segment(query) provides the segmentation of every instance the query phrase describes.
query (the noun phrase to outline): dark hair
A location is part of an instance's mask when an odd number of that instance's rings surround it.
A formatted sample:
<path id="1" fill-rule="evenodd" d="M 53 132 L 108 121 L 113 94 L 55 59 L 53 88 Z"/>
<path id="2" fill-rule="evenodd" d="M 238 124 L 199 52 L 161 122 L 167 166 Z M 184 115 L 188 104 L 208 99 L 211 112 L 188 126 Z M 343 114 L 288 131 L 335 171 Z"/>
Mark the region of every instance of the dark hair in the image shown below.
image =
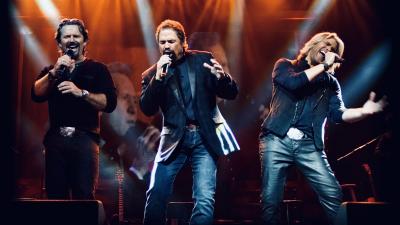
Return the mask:
<path id="1" fill-rule="evenodd" d="M 188 40 L 188 44 L 190 49 L 193 49 L 206 51 L 210 51 L 210 48 L 220 43 L 220 37 L 218 33 L 214 32 L 196 32 L 192 34 L 191 34 Z"/>
<path id="2" fill-rule="evenodd" d="M 85 26 L 82 20 L 81 20 L 74 18 L 71 19 L 65 18 L 61 20 L 58 26 L 57 30 L 55 34 L 55 39 L 59 44 L 61 41 L 61 32 L 62 28 L 66 25 L 77 25 L 81 34 L 82 34 L 84 38 L 84 42 L 87 42 L 89 38 L 88 37 L 88 31 Z"/>
<path id="3" fill-rule="evenodd" d="M 168 19 L 163 21 L 158 25 L 158 26 L 156 30 L 155 36 L 158 44 L 159 38 L 159 34 L 162 29 L 173 29 L 176 33 L 183 46 L 183 50 L 187 50 L 187 45 L 186 36 L 183 25 L 177 21 Z"/>

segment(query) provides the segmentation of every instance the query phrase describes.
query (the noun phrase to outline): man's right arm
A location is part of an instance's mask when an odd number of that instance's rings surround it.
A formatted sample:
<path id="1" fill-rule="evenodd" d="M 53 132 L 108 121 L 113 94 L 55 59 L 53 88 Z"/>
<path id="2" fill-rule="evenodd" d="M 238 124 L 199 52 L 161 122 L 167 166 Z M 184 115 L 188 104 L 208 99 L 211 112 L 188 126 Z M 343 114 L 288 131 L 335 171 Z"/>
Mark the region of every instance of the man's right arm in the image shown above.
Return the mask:
<path id="1" fill-rule="evenodd" d="M 314 66 L 304 71 L 307 76 L 308 80 L 311 81 L 317 77 L 320 74 L 326 71 L 330 70 L 330 69 L 333 65 L 335 63 L 335 59 L 340 57 L 335 53 L 333 52 L 327 52 L 323 54 L 325 57 L 324 62 Z"/>
<path id="2" fill-rule="evenodd" d="M 291 61 L 282 58 L 277 61 L 274 66 L 273 72 L 272 74 L 273 82 L 278 85 L 289 91 L 294 92 L 302 88 L 309 83 L 309 81 L 305 72 L 305 71 L 296 72 L 294 69 Z"/>
<path id="3" fill-rule="evenodd" d="M 51 88 L 54 84 L 55 76 L 54 74 L 55 72 L 54 68 L 47 73 L 47 74 L 35 81 L 33 88 L 34 94 L 38 97 L 45 97 L 48 95 Z"/>
<path id="4" fill-rule="evenodd" d="M 48 96 L 50 93 L 51 88 L 54 86 L 56 77 L 55 76 L 55 71 L 54 66 L 50 65 L 52 66 L 46 67 L 40 72 L 40 73 L 33 84 L 31 88 L 31 97 L 33 101 L 38 102 L 43 102 L 47 100 Z"/>
<path id="5" fill-rule="evenodd" d="M 47 100 L 47 97 L 50 91 L 54 85 L 56 80 L 57 78 L 58 80 L 58 75 L 57 71 L 62 67 L 60 66 L 64 66 L 67 68 L 73 68 L 75 63 L 75 60 L 71 59 L 68 55 L 63 55 L 58 58 L 55 64 L 48 67 L 45 67 L 41 72 L 38 79 L 35 82 L 32 87 L 31 93 L 33 101 L 37 101 L 39 102 Z"/>

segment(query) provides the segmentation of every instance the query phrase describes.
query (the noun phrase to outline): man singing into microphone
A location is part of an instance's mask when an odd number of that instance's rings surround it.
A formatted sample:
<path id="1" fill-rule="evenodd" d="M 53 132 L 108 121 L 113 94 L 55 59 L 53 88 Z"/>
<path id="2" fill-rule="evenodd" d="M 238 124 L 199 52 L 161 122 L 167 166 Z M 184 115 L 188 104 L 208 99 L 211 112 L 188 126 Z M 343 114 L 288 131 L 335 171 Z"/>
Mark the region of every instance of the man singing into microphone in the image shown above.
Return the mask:
<path id="1" fill-rule="evenodd" d="M 155 114 L 161 109 L 163 116 L 163 127 L 161 133 L 160 143 L 151 175 L 150 185 L 147 194 L 147 199 L 144 218 L 144 225 L 158 225 L 165 224 L 165 215 L 168 198 L 172 192 L 173 183 L 176 175 L 187 162 L 191 164 L 193 176 L 193 185 L 187 183 L 187 187 L 192 186 L 194 206 L 189 224 L 208 225 L 213 224 L 214 196 L 216 185 L 217 157 L 239 149 L 233 135 L 219 111 L 216 102 L 217 96 L 229 100 L 234 99 L 238 93 L 238 89 L 234 80 L 223 70 L 221 66 L 213 57 L 211 53 L 191 50 L 187 50 L 186 36 L 183 27 L 179 22 L 171 20 L 165 20 L 158 27 L 156 31 L 156 38 L 161 56 L 157 63 L 142 74 L 142 91 L 140 101 L 140 106 L 143 112 L 149 116 Z"/>
<path id="2" fill-rule="evenodd" d="M 99 131 L 99 121 L 100 111 L 111 113 L 116 107 L 116 97 L 115 88 L 110 73 L 105 65 L 85 57 L 85 49 L 88 42 L 88 33 L 82 21 L 77 19 L 62 19 L 55 34 L 55 39 L 61 54 L 54 65 L 44 68 L 32 86 L 31 93 L 32 99 L 37 102 L 48 101 L 50 126 L 44 139 L 46 167 L 46 190 L 48 199 L 94 199 L 94 191 L 98 175 Z"/>
<path id="3" fill-rule="evenodd" d="M 326 118 L 335 123 L 346 122 L 355 122 L 382 111 L 387 103 L 385 98 L 375 102 L 375 93 L 371 92 L 369 99 L 359 108 L 345 108 L 342 98 L 340 86 L 337 80 L 333 75 L 335 70 L 339 67 L 344 50 L 344 44 L 336 33 L 323 32 L 315 35 L 302 48 L 296 60 L 280 59 L 276 62 L 272 73 L 273 87 L 269 113 L 262 125 L 259 148 L 261 161 L 262 181 L 261 201 L 262 205 L 262 224 L 274 225 L 279 223 L 279 206 L 283 197 L 283 192 L 288 166 L 295 165 L 302 172 L 318 196 L 320 202 L 330 222 L 333 222 L 342 200 L 342 194 L 340 186 L 331 169 L 323 149 L 323 131 Z"/>

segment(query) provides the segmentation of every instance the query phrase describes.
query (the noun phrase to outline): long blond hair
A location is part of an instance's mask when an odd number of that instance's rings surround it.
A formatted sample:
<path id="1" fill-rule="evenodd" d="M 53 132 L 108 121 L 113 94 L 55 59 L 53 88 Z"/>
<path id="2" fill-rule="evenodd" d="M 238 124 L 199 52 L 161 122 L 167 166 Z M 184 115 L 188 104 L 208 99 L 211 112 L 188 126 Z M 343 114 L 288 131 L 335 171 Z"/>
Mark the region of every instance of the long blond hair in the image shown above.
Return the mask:
<path id="1" fill-rule="evenodd" d="M 322 32 L 314 35 L 309 41 L 305 43 L 304 47 L 301 49 L 299 54 L 297 57 L 297 61 L 299 61 L 304 59 L 307 61 L 310 66 L 311 64 L 311 60 L 309 54 L 309 53 L 313 47 L 319 43 L 324 41 L 328 39 L 333 39 L 335 40 L 337 44 L 337 48 L 335 49 L 335 53 L 342 57 L 344 52 L 344 44 L 343 42 L 336 33 L 330 32 Z M 329 72 L 334 72 L 336 69 L 340 67 L 340 63 L 334 63 L 334 65 L 330 68 Z"/>

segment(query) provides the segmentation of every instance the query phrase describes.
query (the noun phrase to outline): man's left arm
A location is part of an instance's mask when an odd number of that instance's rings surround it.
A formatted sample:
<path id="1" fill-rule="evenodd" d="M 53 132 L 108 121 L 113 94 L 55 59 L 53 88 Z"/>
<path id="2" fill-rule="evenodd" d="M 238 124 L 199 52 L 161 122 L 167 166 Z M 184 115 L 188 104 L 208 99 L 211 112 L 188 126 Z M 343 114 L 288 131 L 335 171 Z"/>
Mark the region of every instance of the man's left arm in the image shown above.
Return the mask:
<path id="1" fill-rule="evenodd" d="M 235 99 L 238 93 L 238 88 L 236 83 L 233 79 L 230 74 L 225 73 L 222 77 L 218 79 L 217 84 L 217 96 L 230 100 Z"/>
<path id="2" fill-rule="evenodd" d="M 89 103 L 98 110 L 101 111 L 107 112 L 111 112 L 115 109 L 116 103 L 116 97 L 115 93 L 114 96 L 111 92 L 105 93 L 92 93 L 84 89 L 82 89 L 76 86 L 73 82 L 69 81 L 62 81 L 57 87 L 59 91 L 63 94 L 70 94 L 78 98 L 82 98 L 83 99 Z"/>
<path id="3" fill-rule="evenodd" d="M 107 104 L 107 98 L 105 94 L 101 93 L 95 94 L 97 93 L 84 92 L 87 90 L 81 90 L 81 97 L 89 103 L 98 110 L 101 111 L 102 111 L 106 108 Z"/>
<path id="4" fill-rule="evenodd" d="M 106 65 L 100 64 L 98 71 L 98 79 L 96 83 L 96 86 L 93 93 L 86 93 L 86 94 L 82 91 L 83 98 L 98 110 L 108 113 L 113 112 L 116 107 L 117 103 L 117 97 L 116 88 L 113 81 L 110 73 Z"/>
<path id="5" fill-rule="evenodd" d="M 69 93 L 78 98 L 81 98 L 86 101 L 96 109 L 103 112 L 110 113 L 116 108 L 117 100 L 116 89 L 110 73 L 105 65 L 101 64 L 94 64 L 97 66 L 93 68 L 95 71 L 95 79 L 91 85 L 90 90 L 85 89 L 77 86 L 71 81 L 64 81 L 60 83 L 57 87 L 63 94 Z"/>
<path id="6" fill-rule="evenodd" d="M 356 108 L 352 108 L 346 109 L 342 115 L 343 122 L 344 121 L 350 123 L 356 122 L 361 120 L 369 116 L 383 111 L 387 104 L 386 96 L 382 97 L 379 101 L 376 101 L 376 95 L 374 92 L 370 92 L 369 97 L 369 99 L 364 103 L 362 107 Z"/>
<path id="7" fill-rule="evenodd" d="M 370 93 L 369 99 L 365 102 L 363 106 L 358 108 L 346 108 L 343 101 L 342 97 L 341 88 L 339 83 L 336 78 L 332 77 L 333 81 L 331 84 L 331 90 L 335 93 L 330 96 L 329 103 L 329 108 L 328 117 L 332 122 L 339 123 L 345 122 L 350 123 L 356 122 L 361 120 L 369 116 L 383 111 L 387 104 L 388 104 L 386 100 L 386 96 L 382 97 L 379 101 L 375 101 L 376 94 L 373 92 Z"/>
<path id="8" fill-rule="evenodd" d="M 209 69 L 211 74 L 215 75 L 216 83 L 216 90 L 217 96 L 222 98 L 231 100 L 236 98 L 236 97 L 238 93 L 238 88 L 236 83 L 228 73 L 225 73 L 221 65 L 213 58 L 212 58 L 208 61 L 210 61 L 211 65 L 209 63 L 205 62 L 203 64 L 204 67 Z"/>

